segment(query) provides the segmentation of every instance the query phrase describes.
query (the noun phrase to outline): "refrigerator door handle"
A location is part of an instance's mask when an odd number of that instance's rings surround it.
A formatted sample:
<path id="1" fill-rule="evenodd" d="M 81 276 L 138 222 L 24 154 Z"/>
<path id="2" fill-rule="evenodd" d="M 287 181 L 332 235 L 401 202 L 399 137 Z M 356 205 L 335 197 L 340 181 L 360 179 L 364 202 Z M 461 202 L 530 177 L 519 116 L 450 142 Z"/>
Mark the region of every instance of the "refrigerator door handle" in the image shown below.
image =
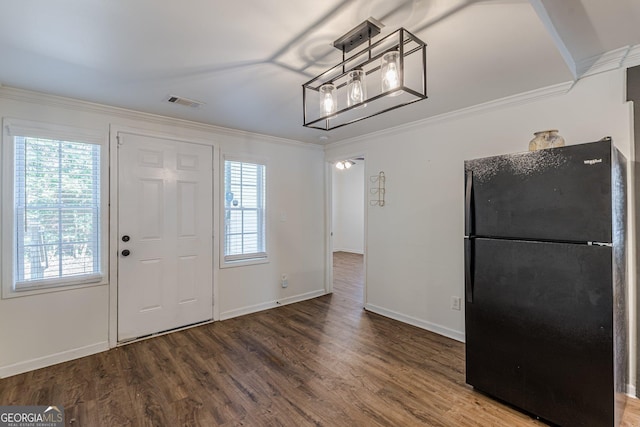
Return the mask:
<path id="1" fill-rule="evenodd" d="M 464 253 L 465 263 L 465 295 L 466 303 L 473 303 L 473 267 L 474 269 L 473 261 L 474 253 L 473 246 L 474 244 L 473 239 L 465 238 L 464 243 L 465 255 Z"/>
<path id="2" fill-rule="evenodd" d="M 473 226 L 472 219 L 472 209 L 473 179 L 473 173 L 470 169 L 465 175 L 466 180 L 465 187 L 465 235 L 470 237 L 473 233 L 472 226 Z"/>

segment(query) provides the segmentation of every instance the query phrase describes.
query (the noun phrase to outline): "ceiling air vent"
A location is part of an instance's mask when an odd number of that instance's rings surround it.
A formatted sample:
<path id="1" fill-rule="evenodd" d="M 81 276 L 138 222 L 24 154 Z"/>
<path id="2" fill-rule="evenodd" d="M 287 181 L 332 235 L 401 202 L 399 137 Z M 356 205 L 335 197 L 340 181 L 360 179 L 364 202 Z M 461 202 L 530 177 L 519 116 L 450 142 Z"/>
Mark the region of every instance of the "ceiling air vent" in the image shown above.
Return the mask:
<path id="1" fill-rule="evenodd" d="M 203 102 L 198 101 L 182 97 L 181 97 L 170 95 L 166 100 L 170 103 L 176 104 L 180 105 L 194 108 L 198 108 L 204 104 Z"/>

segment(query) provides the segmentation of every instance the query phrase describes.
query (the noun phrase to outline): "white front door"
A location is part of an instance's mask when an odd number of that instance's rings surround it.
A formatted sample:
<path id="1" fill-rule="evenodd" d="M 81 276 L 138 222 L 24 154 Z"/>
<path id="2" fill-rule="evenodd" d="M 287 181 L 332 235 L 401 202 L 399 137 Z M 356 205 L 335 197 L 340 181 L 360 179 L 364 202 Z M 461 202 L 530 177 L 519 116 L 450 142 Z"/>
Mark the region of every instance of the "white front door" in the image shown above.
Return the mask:
<path id="1" fill-rule="evenodd" d="M 212 319 L 213 315 L 213 160 L 212 147 L 203 145 L 120 132 L 118 139 L 118 340 L 122 341 Z"/>

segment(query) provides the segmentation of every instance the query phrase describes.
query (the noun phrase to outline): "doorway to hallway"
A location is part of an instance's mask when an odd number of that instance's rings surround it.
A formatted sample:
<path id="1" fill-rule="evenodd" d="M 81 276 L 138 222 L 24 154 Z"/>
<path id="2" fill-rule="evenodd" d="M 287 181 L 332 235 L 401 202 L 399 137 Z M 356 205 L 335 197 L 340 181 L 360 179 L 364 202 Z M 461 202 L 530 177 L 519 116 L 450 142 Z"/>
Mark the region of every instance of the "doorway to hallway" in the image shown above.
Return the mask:
<path id="1" fill-rule="evenodd" d="M 364 271 L 365 247 L 366 184 L 365 179 L 365 161 L 364 156 L 358 156 L 341 162 L 336 162 L 332 168 L 332 193 L 331 206 L 333 273 L 333 292 L 340 295 L 346 292 L 350 298 L 357 298 L 361 307 L 366 303 Z M 350 167 L 339 168 L 334 166 L 343 166 L 345 162 L 350 162 Z"/>

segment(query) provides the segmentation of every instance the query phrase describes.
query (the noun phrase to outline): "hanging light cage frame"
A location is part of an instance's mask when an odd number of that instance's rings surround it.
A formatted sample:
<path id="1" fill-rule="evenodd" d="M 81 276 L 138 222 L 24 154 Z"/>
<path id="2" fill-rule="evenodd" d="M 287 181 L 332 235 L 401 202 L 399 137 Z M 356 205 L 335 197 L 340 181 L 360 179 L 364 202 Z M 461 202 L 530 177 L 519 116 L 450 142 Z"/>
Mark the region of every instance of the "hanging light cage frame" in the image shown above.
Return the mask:
<path id="1" fill-rule="evenodd" d="M 426 43 L 402 27 L 374 43 L 370 40 L 380 32 L 380 28 L 374 23 L 367 20 L 334 42 L 334 46 L 342 51 L 343 61 L 302 85 L 303 93 L 303 126 L 328 131 L 372 117 L 419 101 L 427 98 Z M 383 55 L 391 51 L 398 51 L 400 70 L 399 77 L 400 83 L 397 89 L 384 91 L 379 86 L 376 91 L 369 91 L 374 94 L 356 105 L 346 106 L 346 102 L 339 103 L 337 110 L 331 114 L 323 115 L 320 111 L 315 112 L 311 104 L 316 105 L 320 95 L 320 87 L 326 84 L 334 84 L 340 100 L 340 93 L 347 91 L 347 77 L 350 72 L 360 69 L 365 71 L 365 76 L 379 74 L 381 69 L 380 61 Z M 410 85 L 407 81 L 408 67 L 413 67 L 414 84 Z M 345 55 L 367 41 L 367 46 L 348 57 Z M 387 103 L 379 103 L 384 99 Z M 375 103 L 381 104 L 374 108 Z M 393 105 L 386 105 L 391 101 Z"/>

